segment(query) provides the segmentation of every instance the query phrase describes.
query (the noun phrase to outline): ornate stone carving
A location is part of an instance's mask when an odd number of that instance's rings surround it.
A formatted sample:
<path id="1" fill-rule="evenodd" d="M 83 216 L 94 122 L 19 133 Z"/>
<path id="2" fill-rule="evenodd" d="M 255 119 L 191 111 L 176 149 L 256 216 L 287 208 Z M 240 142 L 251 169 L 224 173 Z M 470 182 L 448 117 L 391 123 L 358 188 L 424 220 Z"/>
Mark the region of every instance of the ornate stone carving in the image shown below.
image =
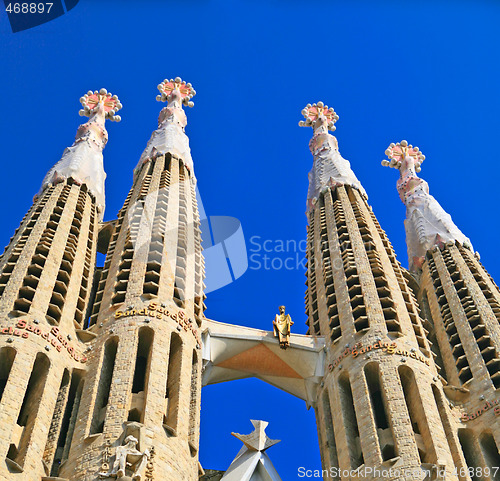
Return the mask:
<path id="1" fill-rule="evenodd" d="M 118 480 L 122 479 L 124 481 L 130 479 L 134 481 L 152 480 L 152 466 L 149 462 L 152 453 L 147 449 L 142 452 L 137 449 L 138 441 L 134 436 L 128 435 L 125 439 L 123 445 L 116 447 L 115 458 L 111 471 L 109 471 L 109 463 L 110 447 L 109 440 L 103 453 L 103 459 L 102 468 L 108 468 L 107 472 L 100 471 L 99 476 L 101 479 L 110 478 L 114 478 Z"/>
<path id="2" fill-rule="evenodd" d="M 299 122 L 299 126 L 310 126 L 315 130 L 309 146 L 314 158 L 313 167 L 308 175 L 309 183 L 307 210 L 310 211 L 316 202 L 318 197 L 323 190 L 329 188 L 334 188 L 341 185 L 349 185 L 361 192 L 363 196 L 367 197 L 366 193 L 351 168 L 349 162 L 341 156 L 338 150 L 338 143 L 336 138 L 327 131 L 335 131 L 334 124 L 339 118 L 332 108 L 330 108 L 322 102 L 315 104 L 309 104 L 301 111 L 306 120 Z"/>
<path id="3" fill-rule="evenodd" d="M 405 226 L 410 270 L 417 271 L 422 266 L 426 252 L 435 246 L 441 247 L 448 242 L 458 242 L 468 247 L 472 247 L 470 241 L 458 228 L 453 222 L 450 215 L 446 213 L 433 196 L 429 194 L 429 188 L 427 182 L 417 176 L 425 157 L 417 147 L 410 145 L 404 140 L 396 144 L 392 143 L 385 152 L 390 160 L 383 160 L 382 165 L 398 169 L 400 173 L 400 178 L 397 182 L 397 187 L 401 200 L 406 206 L 406 215 Z"/>

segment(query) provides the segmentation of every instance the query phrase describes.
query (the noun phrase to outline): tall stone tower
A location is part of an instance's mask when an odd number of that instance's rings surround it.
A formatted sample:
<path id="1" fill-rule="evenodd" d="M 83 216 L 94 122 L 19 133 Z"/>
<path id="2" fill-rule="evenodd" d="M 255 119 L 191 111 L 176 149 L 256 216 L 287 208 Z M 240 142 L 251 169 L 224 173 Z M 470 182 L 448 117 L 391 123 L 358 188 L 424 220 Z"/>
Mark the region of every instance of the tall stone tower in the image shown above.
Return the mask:
<path id="1" fill-rule="evenodd" d="M 115 113 L 122 107 L 117 97 L 103 90 L 85 94 L 81 99 L 84 108 L 80 113 L 91 117 L 89 121 L 79 127 L 74 144 L 65 150 L 61 159 L 47 174 L 32 206 L 8 245 L 0 261 L 0 311 L 2 321 L 0 343 L 0 447 L 2 455 L 0 466 L 0 480 L 38 480 L 54 471 L 66 455 L 71 441 L 75 412 L 82 386 L 81 381 L 85 366 L 86 356 L 82 340 L 86 339 L 84 324 L 88 314 L 95 264 L 98 229 L 104 210 L 104 173 L 102 151 L 108 138 L 104 119 L 119 120 Z"/>
<path id="2" fill-rule="evenodd" d="M 313 127 L 314 134 L 309 146 L 315 160 L 309 176 L 309 189 L 307 202 L 308 232 L 308 262 L 306 304 L 309 333 L 325 337 L 328 367 L 318 398 L 316 411 L 323 466 L 332 473 L 328 479 L 351 479 L 349 473 L 357 469 L 363 474 L 362 479 L 422 480 L 422 466 L 443 466 L 453 473 L 453 458 L 434 397 L 432 386 L 438 383 L 437 370 L 415 295 L 408 281 L 409 277 L 397 260 L 391 245 L 367 202 L 366 194 L 347 161 L 340 155 L 336 138 L 329 134 L 338 118 L 332 109 L 320 102 L 307 106 L 302 112 L 306 119 L 299 124 Z M 451 474 L 445 479 L 456 480 L 458 476 Z"/>
<path id="3" fill-rule="evenodd" d="M 105 90 L 90 92 L 80 99 L 88 122 L 79 127 L 75 142 L 47 174 L 31 208 L 0 259 L 0 450 L 0 481 L 197 481 L 203 471 L 198 461 L 201 373 L 204 385 L 255 376 L 303 400 L 316 412 L 324 479 L 386 481 L 492 481 L 500 476 L 500 427 L 500 293 L 468 241 L 429 192 L 427 183 L 416 175 L 425 156 L 405 141 L 390 146 L 383 164 L 399 169 L 398 191 L 407 208 L 406 228 L 410 269 L 403 269 L 370 207 L 365 192 L 330 132 L 339 116 L 322 102 L 305 107 L 302 125 L 314 128 L 309 146 L 314 158 L 307 199 L 308 257 L 306 304 L 308 335 L 286 333 L 286 342 L 279 342 L 273 332 L 219 322 L 204 317 L 204 269 L 194 173 L 183 106 L 193 106 L 194 88 L 178 78 L 161 82 L 157 99 L 168 102 L 133 174 L 133 185 L 116 220 L 103 222 L 105 176 L 102 151 L 108 139 L 104 119 L 119 120 L 120 101 Z M 280 479 L 261 452 L 267 447 L 261 424 L 259 433 L 245 436 L 251 456 L 241 451 L 223 478 L 236 479 L 243 468 L 249 477 Z M 96 252 L 107 252 L 104 267 L 95 267 Z"/>
<path id="4" fill-rule="evenodd" d="M 203 312 L 203 279 L 204 275 L 194 173 L 188 138 L 184 132 L 186 117 L 182 105 L 193 105 L 190 99 L 196 94 L 192 86 L 178 78 L 160 83 L 158 100 L 168 101 L 168 105 L 160 112 L 158 129 L 154 132 L 134 172 L 133 186 L 112 228 L 105 264 L 97 288 L 93 312 L 87 330 L 95 337 L 88 361 L 88 371 L 69 459 L 60 472 L 60 476 L 81 481 L 116 478 L 149 480 L 153 478 L 164 481 L 195 480 L 198 476 L 198 442 L 201 378 L 201 343 L 199 329 Z"/>
<path id="5" fill-rule="evenodd" d="M 405 225 L 410 268 L 420 285 L 418 294 L 419 302 L 429 323 L 429 337 L 434 345 L 437 363 L 440 367 L 441 379 L 445 393 L 451 404 L 447 403 L 440 389 L 436 385 L 432 386 L 457 470 L 464 473 L 471 469 L 480 474 L 471 479 L 495 479 L 494 469 L 499 467 L 500 428 L 498 424 L 500 376 L 500 293 L 497 286 L 479 261 L 479 255 L 474 253 L 469 239 L 456 227 L 451 218 L 429 192 L 428 184 L 417 176 L 424 158 L 418 148 L 403 142 L 391 144 L 386 152 L 390 160 L 383 161 L 383 165 L 397 168 L 401 174 L 396 186 L 407 211 Z"/>

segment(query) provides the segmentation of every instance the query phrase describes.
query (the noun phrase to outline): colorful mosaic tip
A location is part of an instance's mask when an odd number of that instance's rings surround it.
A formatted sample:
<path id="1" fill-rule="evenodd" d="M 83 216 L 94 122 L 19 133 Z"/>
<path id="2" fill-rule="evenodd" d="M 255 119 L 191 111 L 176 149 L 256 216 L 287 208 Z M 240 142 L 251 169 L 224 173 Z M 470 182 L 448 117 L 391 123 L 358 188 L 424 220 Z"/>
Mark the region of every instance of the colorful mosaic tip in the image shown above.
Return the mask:
<path id="1" fill-rule="evenodd" d="M 182 103 L 186 106 L 193 107 L 194 103 L 190 100 L 197 94 L 193 87 L 191 83 L 187 83 L 179 77 L 174 78 L 176 79 L 166 79 L 161 83 L 157 87 L 161 94 L 156 97 L 157 101 L 162 101 L 164 102 L 169 100 L 174 90 L 178 90 L 180 92 L 180 96 Z"/>
<path id="2" fill-rule="evenodd" d="M 299 126 L 306 127 L 312 126 L 321 116 L 325 117 L 327 121 L 327 126 L 330 131 L 334 131 L 336 128 L 334 125 L 339 118 L 339 117 L 335 112 L 333 108 L 330 108 L 321 101 L 313 104 L 308 104 L 301 112 L 306 120 L 299 122 Z"/>
<path id="3" fill-rule="evenodd" d="M 115 113 L 123 107 L 116 95 L 110 93 L 105 89 L 103 88 L 98 91 L 89 91 L 84 96 L 79 99 L 83 107 L 79 112 L 80 115 L 89 117 L 97 112 L 99 104 L 102 103 L 104 108 L 105 118 L 118 122 L 121 121 L 121 117 Z"/>
<path id="4" fill-rule="evenodd" d="M 415 170 L 416 172 L 420 172 L 422 163 L 425 159 L 425 157 L 419 149 L 419 148 L 410 144 L 410 146 L 406 140 L 403 140 L 397 144 L 391 143 L 385 153 L 390 160 L 383 159 L 381 165 L 399 169 L 401 166 L 404 159 L 408 156 L 414 158 Z"/>

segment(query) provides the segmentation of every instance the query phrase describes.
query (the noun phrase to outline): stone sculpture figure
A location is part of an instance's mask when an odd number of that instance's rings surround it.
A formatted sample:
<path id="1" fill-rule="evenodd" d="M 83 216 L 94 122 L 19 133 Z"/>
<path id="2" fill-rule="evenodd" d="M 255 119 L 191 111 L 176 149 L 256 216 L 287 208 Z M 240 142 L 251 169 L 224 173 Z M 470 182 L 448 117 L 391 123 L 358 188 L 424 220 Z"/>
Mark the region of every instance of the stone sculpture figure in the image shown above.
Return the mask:
<path id="1" fill-rule="evenodd" d="M 280 348 L 285 349 L 289 346 L 289 339 L 291 326 L 294 324 L 289 314 L 285 314 L 285 306 L 279 306 L 280 314 L 275 315 L 275 319 L 273 322 L 273 327 L 275 336 L 279 339 Z"/>
<path id="2" fill-rule="evenodd" d="M 116 447 L 116 454 L 112 469 L 109 473 L 100 473 L 100 478 L 111 477 L 118 479 L 130 479 L 134 481 L 141 481 L 143 478 L 143 474 L 150 456 L 149 449 L 142 452 L 137 449 L 138 440 L 134 436 L 130 435 L 125 438 L 124 445 Z M 131 478 L 126 477 L 127 470 L 132 471 Z"/>

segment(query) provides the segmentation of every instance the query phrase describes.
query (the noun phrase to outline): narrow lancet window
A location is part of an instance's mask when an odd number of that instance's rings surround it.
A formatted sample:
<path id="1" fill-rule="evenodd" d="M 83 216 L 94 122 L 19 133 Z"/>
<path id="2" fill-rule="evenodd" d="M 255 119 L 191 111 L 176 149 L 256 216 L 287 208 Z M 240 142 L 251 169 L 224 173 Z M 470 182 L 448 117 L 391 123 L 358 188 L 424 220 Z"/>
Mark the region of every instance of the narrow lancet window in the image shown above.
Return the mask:
<path id="1" fill-rule="evenodd" d="M 132 404 L 129 411 L 128 421 L 134 421 L 141 422 L 143 418 L 146 399 L 146 390 L 150 364 L 154 333 L 151 329 L 144 327 L 139 330 L 139 338 L 133 382 L 132 389 Z"/>
<path id="2" fill-rule="evenodd" d="M 394 458 L 396 455 L 394 439 L 392 433 L 388 420 L 387 413 L 386 402 L 382 393 L 379 367 L 377 363 L 372 362 L 365 366 L 364 371 L 369 392 L 373 416 L 375 420 L 382 457 L 384 461 Z"/>
<path id="3" fill-rule="evenodd" d="M 336 445 L 335 432 L 334 428 L 329 395 L 326 387 L 322 396 L 324 428 L 326 434 L 325 445 L 326 443 L 325 455 L 327 452 L 328 458 L 328 464 L 327 468 L 330 469 L 331 467 L 338 468 L 338 461 Z M 337 476 L 330 478 L 336 480 L 340 479 Z"/>
<path id="4" fill-rule="evenodd" d="M 67 409 L 69 414 L 67 432 L 65 435 L 65 441 L 62 456 L 62 460 L 66 460 L 68 457 L 72 442 L 73 435 L 78 415 L 83 390 L 85 383 L 82 374 L 78 372 L 73 374 L 70 396 Z M 73 383 L 75 384 L 74 397 L 74 402 L 72 399 Z M 62 431 L 61 435 L 63 435 Z"/>
<path id="5" fill-rule="evenodd" d="M 494 438 L 492 432 L 488 431 L 481 434 L 479 440 L 480 446 L 486 463 L 492 474 L 493 473 L 500 468 L 500 456 L 499 451 Z"/>
<path id="6" fill-rule="evenodd" d="M 14 360 L 16 353 L 15 349 L 9 347 L 5 347 L 0 350 L 0 403 L 7 383 Z"/>
<path id="7" fill-rule="evenodd" d="M 13 433 L 7 457 L 22 467 L 30 444 L 30 439 L 38 413 L 50 365 L 50 361 L 44 354 L 38 353 L 35 360 L 25 393 L 23 401 Z"/>
<path id="8" fill-rule="evenodd" d="M 339 379 L 339 389 L 341 400 L 341 407 L 343 415 L 345 429 L 351 463 L 351 467 L 355 469 L 364 464 L 364 460 L 360 440 L 358 425 L 355 411 L 351 385 L 348 373 L 343 373 Z"/>
<path id="9" fill-rule="evenodd" d="M 476 441 L 474 434 L 471 429 L 459 429 L 458 432 L 459 439 L 462 449 L 463 454 L 468 468 L 472 474 L 471 479 L 473 481 L 482 481 L 483 478 L 475 475 L 482 467 L 481 462 L 480 464 L 479 454 L 477 450 Z"/>
<path id="10" fill-rule="evenodd" d="M 60 385 L 56 403 L 52 417 L 52 418 L 47 441 L 45 447 L 43 458 L 44 465 L 48 468 L 50 466 L 57 455 L 59 434 L 61 430 L 65 408 L 68 400 L 70 385 L 70 372 L 65 368 Z M 59 455 L 62 451 L 61 448 Z"/>
<path id="11" fill-rule="evenodd" d="M 90 432 L 91 435 L 103 432 L 106 410 L 108 403 L 114 368 L 118 343 L 118 338 L 112 338 L 107 341 L 105 347 L 99 382 L 98 386 Z"/>
<path id="12" fill-rule="evenodd" d="M 182 363 L 182 341 L 179 335 L 172 332 L 170 346 L 165 397 L 165 404 L 164 427 L 171 435 L 177 435 L 178 411 L 179 407 L 180 387 L 180 379 Z"/>
<path id="13" fill-rule="evenodd" d="M 427 420 L 422 400 L 415 377 L 414 372 L 408 366 L 400 366 L 398 370 L 405 397 L 406 403 L 421 461 L 424 463 L 436 461 L 432 439 Z"/>

